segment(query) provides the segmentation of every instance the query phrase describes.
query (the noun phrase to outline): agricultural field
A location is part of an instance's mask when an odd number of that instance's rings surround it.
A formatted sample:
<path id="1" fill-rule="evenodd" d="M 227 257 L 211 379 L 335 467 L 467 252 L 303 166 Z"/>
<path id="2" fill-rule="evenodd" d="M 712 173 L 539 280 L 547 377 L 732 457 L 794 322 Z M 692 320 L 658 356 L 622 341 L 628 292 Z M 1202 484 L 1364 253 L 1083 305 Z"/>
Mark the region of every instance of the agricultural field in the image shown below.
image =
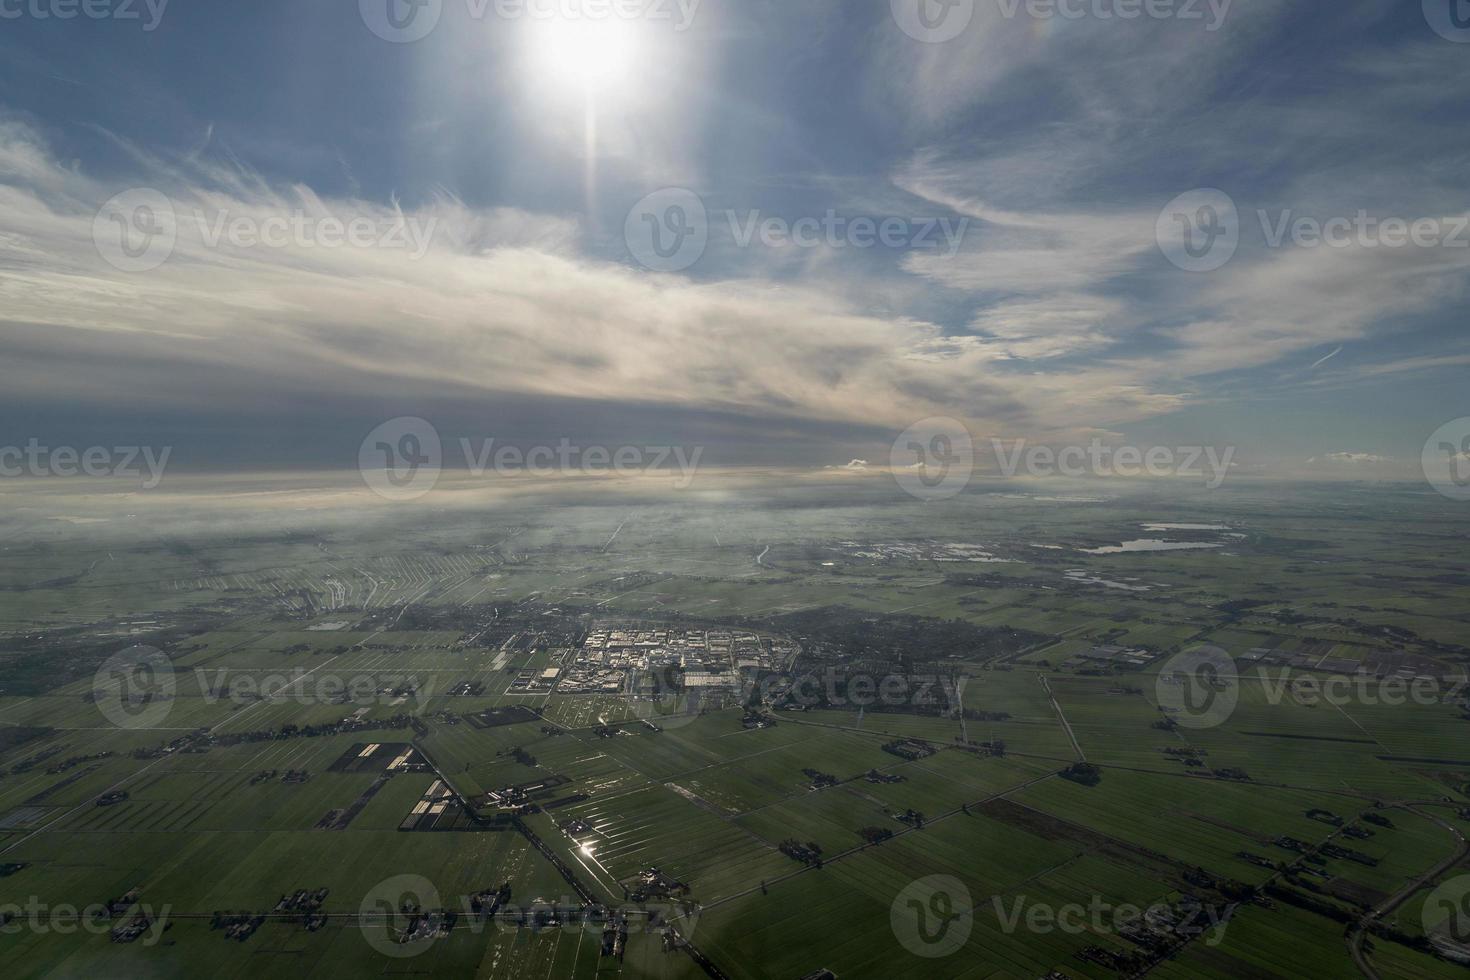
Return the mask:
<path id="1" fill-rule="evenodd" d="M 472 508 L 430 518 L 305 512 L 291 525 L 243 522 L 217 532 L 200 504 L 80 526 L 12 515 L 0 622 L 0 945 L 9 975 L 336 976 L 406 971 L 482 977 L 1005 977 L 1447 977 L 1459 973 L 1454 896 L 1470 890 L 1470 754 L 1465 748 L 1470 577 L 1457 553 L 1427 550 L 1410 529 L 1430 502 L 1390 492 L 1341 504 L 1305 487 L 1286 500 L 1223 491 L 1197 503 L 1142 492 L 1060 501 L 988 489 L 917 511 L 794 486 L 763 507 L 712 510 L 695 503 Z M 691 667 L 664 649 L 669 637 L 708 636 L 718 652 L 731 630 L 760 638 L 746 657 L 718 653 Z M 1108 550 L 1146 532 L 1220 546 L 1149 554 Z M 563 676 L 606 658 L 616 690 L 561 690 Z M 632 666 L 585 644 L 595 630 L 652 652 Z M 1154 522 L 1197 529 L 1142 532 Z"/>

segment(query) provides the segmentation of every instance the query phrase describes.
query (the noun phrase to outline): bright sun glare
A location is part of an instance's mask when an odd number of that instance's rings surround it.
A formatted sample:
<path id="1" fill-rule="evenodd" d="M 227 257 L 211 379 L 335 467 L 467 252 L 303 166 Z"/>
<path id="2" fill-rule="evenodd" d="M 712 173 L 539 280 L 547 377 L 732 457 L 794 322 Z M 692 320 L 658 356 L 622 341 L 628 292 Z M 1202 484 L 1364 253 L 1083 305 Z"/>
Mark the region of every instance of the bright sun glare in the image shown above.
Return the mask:
<path id="1" fill-rule="evenodd" d="M 538 43 L 537 61 L 542 71 L 557 85 L 574 88 L 590 97 L 617 90 L 631 82 L 635 45 L 631 30 L 617 23 L 579 21 L 552 21 L 542 26 Z"/>

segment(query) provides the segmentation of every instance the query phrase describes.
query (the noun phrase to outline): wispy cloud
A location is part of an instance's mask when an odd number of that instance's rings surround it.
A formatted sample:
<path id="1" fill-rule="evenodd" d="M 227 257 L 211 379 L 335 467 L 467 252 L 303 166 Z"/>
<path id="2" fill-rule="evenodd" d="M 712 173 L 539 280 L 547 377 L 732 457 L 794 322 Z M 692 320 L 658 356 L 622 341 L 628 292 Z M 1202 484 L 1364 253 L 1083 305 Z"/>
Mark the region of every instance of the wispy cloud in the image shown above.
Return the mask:
<path id="1" fill-rule="evenodd" d="M 1312 370 L 1327 362 L 1341 353 L 1344 348 L 1341 344 L 1331 352 L 1315 361 L 1309 366 L 1308 370 Z"/>

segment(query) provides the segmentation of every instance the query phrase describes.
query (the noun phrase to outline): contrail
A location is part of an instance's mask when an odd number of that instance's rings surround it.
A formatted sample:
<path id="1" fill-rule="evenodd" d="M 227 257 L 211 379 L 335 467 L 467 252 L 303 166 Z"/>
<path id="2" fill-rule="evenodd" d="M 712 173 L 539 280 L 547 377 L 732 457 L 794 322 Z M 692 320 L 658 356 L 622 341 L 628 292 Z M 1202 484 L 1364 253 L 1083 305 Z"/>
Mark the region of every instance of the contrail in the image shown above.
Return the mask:
<path id="1" fill-rule="evenodd" d="M 1338 348 L 1321 358 L 1309 366 L 1308 370 L 1314 369 L 1337 355 L 1344 349 L 1343 346 L 1339 346 Z"/>

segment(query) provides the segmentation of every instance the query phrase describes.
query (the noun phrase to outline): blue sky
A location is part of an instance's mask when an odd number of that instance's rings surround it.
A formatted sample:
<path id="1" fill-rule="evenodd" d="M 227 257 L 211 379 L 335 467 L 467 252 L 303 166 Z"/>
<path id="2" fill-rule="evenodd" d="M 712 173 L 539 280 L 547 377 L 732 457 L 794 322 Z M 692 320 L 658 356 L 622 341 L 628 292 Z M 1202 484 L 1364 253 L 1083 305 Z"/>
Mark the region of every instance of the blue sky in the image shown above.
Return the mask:
<path id="1" fill-rule="evenodd" d="M 883 452 L 894 434 L 935 414 L 963 419 L 977 438 L 1234 445 L 1248 470 L 1286 476 L 1398 477 L 1415 470 L 1424 438 L 1466 405 L 1470 35 L 1434 2 L 1155 1 L 1167 15 L 1128 18 L 1129 0 L 648 0 L 638 17 L 594 17 L 572 0 L 555 17 L 501 16 L 494 0 L 429 0 L 427 36 L 405 44 L 369 29 L 392 4 L 402 23 L 406 0 L 363 0 L 363 4 L 95 2 L 107 16 L 58 18 L 66 0 L 7 0 L 0 4 L 0 354 L 5 357 L 11 440 L 123 437 L 183 442 L 198 457 L 327 466 L 377 422 L 399 413 L 506 439 L 707 442 L 712 461 L 819 465 Z M 1216 188 L 1233 206 L 1238 247 L 1218 268 L 1192 272 L 1171 261 L 1159 230 L 1180 194 Z M 116 194 L 143 189 L 163 195 L 176 225 L 167 259 L 146 271 L 117 268 L 96 240 Z M 651 269 L 627 229 L 639 227 L 638 202 L 673 187 L 693 194 L 707 243 L 690 265 Z M 330 248 L 315 240 L 323 216 L 425 232 L 423 244 L 381 241 Z M 210 239 L 227 222 L 302 217 L 289 243 Z M 1291 221 L 1366 220 L 1337 246 L 1287 233 Z M 902 27 L 922 1 L 941 30 L 965 18 L 956 37 L 927 41 Z M 1385 218 L 1423 224 L 1425 244 L 1386 244 Z M 891 222 L 892 244 L 862 245 L 861 224 Z M 819 241 L 792 245 L 789 230 L 820 227 Z"/>

